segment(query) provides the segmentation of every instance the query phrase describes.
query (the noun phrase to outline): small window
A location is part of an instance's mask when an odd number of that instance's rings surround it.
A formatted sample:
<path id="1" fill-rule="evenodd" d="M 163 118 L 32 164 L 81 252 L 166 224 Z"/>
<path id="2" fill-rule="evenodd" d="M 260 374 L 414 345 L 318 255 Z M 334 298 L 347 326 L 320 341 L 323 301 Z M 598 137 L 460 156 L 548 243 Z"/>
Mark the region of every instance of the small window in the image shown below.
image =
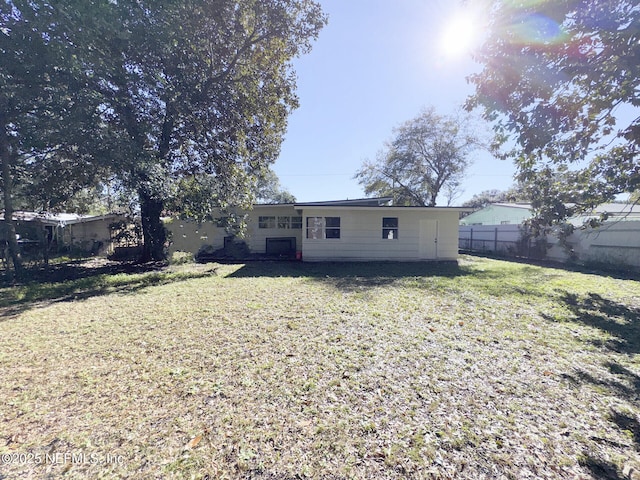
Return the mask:
<path id="1" fill-rule="evenodd" d="M 300 216 L 293 216 L 295 217 L 291 217 L 291 228 L 294 229 L 302 229 L 302 217 Z"/>
<path id="2" fill-rule="evenodd" d="M 382 239 L 398 239 L 398 217 L 383 217 L 382 222 Z"/>
<path id="3" fill-rule="evenodd" d="M 307 217 L 307 238 L 312 239 L 340 239 L 340 217 Z"/>
<path id="4" fill-rule="evenodd" d="M 277 227 L 279 229 L 290 229 L 291 221 L 290 217 L 286 216 L 278 216 Z"/>
<path id="5" fill-rule="evenodd" d="M 503 225 L 509 224 L 512 223 L 508 220 L 506 221 L 501 221 L 502 226 Z"/>
<path id="6" fill-rule="evenodd" d="M 275 228 L 276 224 L 276 221 L 275 216 L 259 216 L 258 228 L 263 229 L 271 229 Z"/>

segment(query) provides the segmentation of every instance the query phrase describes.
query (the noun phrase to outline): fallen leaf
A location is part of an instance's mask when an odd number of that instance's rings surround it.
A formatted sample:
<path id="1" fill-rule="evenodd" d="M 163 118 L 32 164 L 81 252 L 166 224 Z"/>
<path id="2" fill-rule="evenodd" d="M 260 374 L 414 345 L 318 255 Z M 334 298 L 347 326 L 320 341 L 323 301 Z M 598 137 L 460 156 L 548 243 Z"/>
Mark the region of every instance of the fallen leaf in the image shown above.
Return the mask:
<path id="1" fill-rule="evenodd" d="M 196 447 L 201 441 L 203 437 L 203 435 L 201 434 L 192 439 L 186 446 L 185 448 L 188 449 L 192 449 Z"/>

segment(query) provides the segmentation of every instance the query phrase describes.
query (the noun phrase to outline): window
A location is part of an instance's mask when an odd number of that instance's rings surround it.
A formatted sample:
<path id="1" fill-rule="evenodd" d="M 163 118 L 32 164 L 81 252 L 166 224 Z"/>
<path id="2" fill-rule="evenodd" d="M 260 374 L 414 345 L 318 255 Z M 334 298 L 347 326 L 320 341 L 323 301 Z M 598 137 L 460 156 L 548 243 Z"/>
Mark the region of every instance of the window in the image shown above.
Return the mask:
<path id="1" fill-rule="evenodd" d="M 312 239 L 340 239 L 340 217 L 307 217 L 307 238 Z"/>
<path id="2" fill-rule="evenodd" d="M 278 216 L 277 227 L 279 229 L 289 229 L 291 224 L 291 218 L 287 216 Z"/>
<path id="3" fill-rule="evenodd" d="M 259 216 L 258 227 L 261 229 L 282 229 L 286 230 L 291 229 L 302 229 L 302 217 L 296 216 L 291 217 L 289 216 Z"/>
<path id="4" fill-rule="evenodd" d="M 325 238 L 340 238 L 340 217 L 325 217 L 325 225 L 326 223 L 325 232 Z"/>
<path id="5" fill-rule="evenodd" d="M 383 217 L 382 222 L 382 239 L 398 239 L 398 217 Z"/>
<path id="6" fill-rule="evenodd" d="M 276 223 L 275 216 L 259 216 L 259 218 L 258 227 L 262 229 L 272 228 L 276 228 Z"/>

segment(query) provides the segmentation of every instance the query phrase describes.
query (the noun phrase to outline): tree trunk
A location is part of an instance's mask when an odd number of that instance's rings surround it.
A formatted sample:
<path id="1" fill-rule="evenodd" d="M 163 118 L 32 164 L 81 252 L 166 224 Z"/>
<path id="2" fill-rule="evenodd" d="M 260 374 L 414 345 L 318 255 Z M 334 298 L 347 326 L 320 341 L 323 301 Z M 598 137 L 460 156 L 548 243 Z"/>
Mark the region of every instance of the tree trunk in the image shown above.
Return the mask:
<path id="1" fill-rule="evenodd" d="M 140 189 L 139 194 L 141 209 L 141 213 L 143 237 L 143 251 L 141 260 L 145 262 L 152 261 L 162 261 L 166 259 L 165 245 L 166 239 L 166 230 L 160 218 L 163 208 L 163 200 L 155 198 Z"/>
<path id="2" fill-rule="evenodd" d="M 0 134 L 0 160 L 2 164 L 3 193 L 4 207 L 4 222 L 6 226 L 6 240 L 8 245 L 9 255 L 14 267 L 15 277 L 20 280 L 23 276 L 23 269 L 22 260 L 17 241 L 15 224 L 12 217 L 14 212 L 13 205 L 12 191 L 13 189 L 11 173 L 11 153 L 9 150 L 4 132 L 3 130 Z M 9 266 L 7 263 L 7 272 L 9 278 Z"/>

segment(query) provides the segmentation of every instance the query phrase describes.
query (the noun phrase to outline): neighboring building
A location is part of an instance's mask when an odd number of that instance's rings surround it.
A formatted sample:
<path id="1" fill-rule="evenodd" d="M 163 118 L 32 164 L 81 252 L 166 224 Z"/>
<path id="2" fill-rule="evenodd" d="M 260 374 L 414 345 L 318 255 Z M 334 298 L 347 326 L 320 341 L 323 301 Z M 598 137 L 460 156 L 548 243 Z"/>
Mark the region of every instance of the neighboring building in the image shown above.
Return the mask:
<path id="1" fill-rule="evenodd" d="M 460 220 L 460 225 L 518 225 L 532 216 L 533 212 L 531 205 L 527 204 L 511 203 L 496 203 L 487 206 L 468 215 Z"/>
<path id="2" fill-rule="evenodd" d="M 40 245 L 45 242 L 51 253 L 70 247 L 77 248 L 88 253 L 103 253 L 110 252 L 111 246 L 111 224 L 124 219 L 123 215 L 113 214 L 95 216 L 61 213 L 41 213 L 17 211 L 13 216 L 16 226 L 19 244 L 26 248 L 32 245 Z M 4 224 L 4 214 L 0 213 L 0 241 L 6 240 L 6 230 Z"/>
<path id="3" fill-rule="evenodd" d="M 457 243 L 459 214 L 470 209 L 451 207 L 399 207 L 389 206 L 390 198 L 368 199 L 272 205 L 256 205 L 248 215 L 244 240 L 252 253 L 270 255 L 296 255 L 306 261 L 359 261 L 382 260 L 409 261 L 434 260 L 456 260 L 458 253 Z M 209 245 L 214 249 L 222 248 L 229 239 L 224 229 L 212 222 L 200 223 L 171 219 L 165 223 L 172 234 L 170 251 L 183 251 L 195 253 L 204 245 Z"/>
<path id="4" fill-rule="evenodd" d="M 597 206 L 590 212 L 569 219 L 569 222 L 576 226 L 582 226 L 585 222 L 592 218 L 599 218 L 603 214 L 607 214 L 607 221 L 640 221 L 640 205 L 635 204 L 615 203 L 610 203 Z"/>
<path id="5" fill-rule="evenodd" d="M 533 210 L 530 204 L 518 203 L 496 203 L 491 204 L 468 215 L 460 220 L 460 225 L 472 226 L 473 225 L 519 225 L 533 216 Z M 582 224 L 590 218 L 597 218 L 604 213 L 608 214 L 610 220 L 621 220 L 625 221 L 640 220 L 640 205 L 635 205 L 619 203 L 600 204 L 589 213 L 582 214 L 567 220 L 571 223 L 577 226 Z"/>

